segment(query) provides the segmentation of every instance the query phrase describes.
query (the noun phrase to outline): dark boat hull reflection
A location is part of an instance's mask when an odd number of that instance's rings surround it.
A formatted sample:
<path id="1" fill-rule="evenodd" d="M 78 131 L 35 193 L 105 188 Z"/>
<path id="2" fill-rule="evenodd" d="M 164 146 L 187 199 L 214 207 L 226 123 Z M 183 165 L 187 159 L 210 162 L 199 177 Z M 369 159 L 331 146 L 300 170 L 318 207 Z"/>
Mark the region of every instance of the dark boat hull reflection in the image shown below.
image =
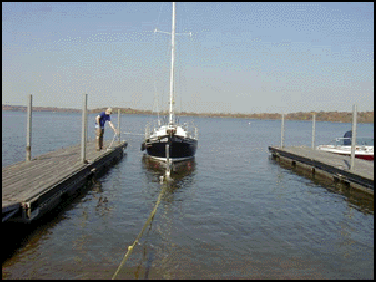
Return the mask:
<path id="1" fill-rule="evenodd" d="M 181 178 L 192 173 L 194 171 L 195 167 L 195 159 L 193 156 L 192 158 L 179 161 L 175 161 L 170 164 L 170 171 L 171 175 L 175 178 Z M 168 165 L 166 161 L 159 160 L 149 156 L 150 155 L 144 154 L 143 157 L 143 164 L 144 168 L 148 169 L 148 170 L 156 172 L 162 175 L 165 173 L 168 168 Z"/>

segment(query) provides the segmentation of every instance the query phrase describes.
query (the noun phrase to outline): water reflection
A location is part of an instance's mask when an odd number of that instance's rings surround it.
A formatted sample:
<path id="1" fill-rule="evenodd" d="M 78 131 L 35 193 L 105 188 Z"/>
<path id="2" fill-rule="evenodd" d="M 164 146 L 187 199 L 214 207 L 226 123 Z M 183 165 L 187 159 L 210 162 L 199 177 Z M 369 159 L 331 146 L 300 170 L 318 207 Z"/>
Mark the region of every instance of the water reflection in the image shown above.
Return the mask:
<path id="1" fill-rule="evenodd" d="M 193 158 L 191 159 L 185 160 L 178 162 L 174 162 L 171 167 L 171 171 L 169 185 L 169 190 L 177 189 L 182 184 L 181 182 L 188 176 L 192 174 L 195 170 L 195 159 Z M 165 162 L 154 159 L 149 157 L 148 155 L 144 154 L 142 159 L 143 167 L 145 170 L 148 182 L 153 182 L 162 180 L 161 176 L 165 175 L 167 169 L 167 165 Z"/>
<path id="2" fill-rule="evenodd" d="M 91 191 L 93 197 L 97 202 L 96 206 L 95 207 L 95 211 L 101 216 L 108 216 L 108 213 L 114 208 L 110 206 L 109 203 L 108 197 L 106 193 L 108 191 L 103 191 L 103 186 L 102 181 L 96 181 L 93 186 L 92 190 Z"/>
<path id="3" fill-rule="evenodd" d="M 324 177 L 319 174 L 311 174 L 310 172 L 303 169 L 292 168 L 289 164 L 283 162 L 279 162 L 270 157 L 269 159 L 270 163 L 276 164 L 298 175 L 303 176 L 309 179 L 316 185 L 323 187 L 327 191 L 332 193 L 339 194 L 345 196 L 349 206 L 358 210 L 366 214 L 374 214 L 374 197 L 368 193 L 360 190 L 354 189 L 345 184 L 338 182 L 334 182 L 329 178 Z M 278 175 L 278 179 L 282 176 Z"/>
<path id="4" fill-rule="evenodd" d="M 65 202 L 62 202 L 49 213 L 27 225 L 15 222 L 8 222 L 4 223 L 4 227 L 7 231 L 5 235 L 7 243 L 5 249 L 2 253 L 2 257 L 3 267 L 7 268 L 11 265 L 13 265 L 15 261 L 41 255 L 36 251 L 40 248 L 43 248 L 46 243 L 53 241 L 56 237 L 56 231 L 52 231 L 65 221 L 70 220 L 76 215 L 75 210 L 83 209 L 77 216 L 78 221 L 76 225 L 82 228 L 73 227 L 72 234 L 88 226 L 94 215 L 90 211 L 91 205 L 83 204 L 82 206 L 80 203 L 91 202 L 95 203 L 93 206 L 97 216 L 108 217 L 109 213 L 114 208 L 109 205 L 108 196 L 108 192 L 103 190 L 102 184 L 103 180 L 99 179 L 93 181 L 82 187 L 79 193 Z M 72 241 L 73 246 L 73 250 L 83 251 L 88 237 L 89 236 L 83 235 Z M 8 274 L 3 270 L 3 278 L 7 278 Z M 20 273 L 14 274 L 19 275 Z"/>
<path id="5" fill-rule="evenodd" d="M 169 268 L 174 265 L 175 259 L 173 255 L 175 252 L 175 246 L 173 238 L 173 229 L 176 212 L 176 202 L 174 202 L 174 194 L 177 190 L 181 190 L 189 184 L 192 180 L 190 176 L 195 169 L 195 160 L 191 159 L 176 163 L 172 166 L 169 180 L 161 181 L 166 172 L 166 164 L 160 161 L 153 159 L 144 154 L 142 161 L 145 175 L 149 184 L 153 187 L 157 182 L 160 192 L 156 203 L 143 229 L 148 231 L 144 234 L 140 233 L 136 240 L 141 247 L 138 251 L 138 261 L 134 267 L 126 268 L 118 278 L 122 279 L 126 278 L 143 279 L 155 278 L 156 272 L 162 272 L 165 279 L 169 279 Z M 159 210 L 158 223 L 154 230 L 153 234 L 149 234 L 152 230 L 155 214 L 159 206 Z"/>

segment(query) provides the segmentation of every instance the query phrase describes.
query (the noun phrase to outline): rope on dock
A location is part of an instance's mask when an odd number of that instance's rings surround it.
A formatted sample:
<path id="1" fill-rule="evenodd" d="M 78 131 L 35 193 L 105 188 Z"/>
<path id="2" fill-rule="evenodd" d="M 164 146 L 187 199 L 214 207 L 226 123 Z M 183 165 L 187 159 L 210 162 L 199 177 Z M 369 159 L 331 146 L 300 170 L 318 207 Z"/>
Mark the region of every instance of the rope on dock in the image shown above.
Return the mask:
<path id="1" fill-rule="evenodd" d="M 116 136 L 119 136 L 116 134 L 115 133 L 113 139 L 111 143 L 107 149 L 108 152 L 112 146 Z"/>
<path id="2" fill-rule="evenodd" d="M 138 244 L 138 240 L 142 237 L 143 233 L 154 217 L 160 203 L 160 200 L 163 194 L 164 190 L 165 189 L 161 189 L 161 191 L 158 197 L 158 199 L 156 205 L 155 205 L 153 210 L 150 214 L 149 217 L 145 223 L 142 230 L 141 231 L 135 240 L 132 245 L 128 246 L 128 250 L 126 254 L 124 256 L 122 261 L 117 270 L 114 274 L 112 278 L 113 281 L 118 274 L 120 270 L 123 266 L 131 254 L 133 250 L 134 246 Z"/>
<path id="3" fill-rule="evenodd" d="M 115 133 L 113 139 L 111 143 L 107 149 L 107 151 L 109 151 L 113 144 L 116 136 L 119 138 L 119 135 Z M 141 135 L 144 136 L 144 134 L 140 134 L 132 133 L 120 132 L 123 134 L 137 135 Z"/>
<path id="4" fill-rule="evenodd" d="M 125 132 L 120 132 L 123 134 L 135 135 L 144 136 L 144 134 L 131 133 Z"/>

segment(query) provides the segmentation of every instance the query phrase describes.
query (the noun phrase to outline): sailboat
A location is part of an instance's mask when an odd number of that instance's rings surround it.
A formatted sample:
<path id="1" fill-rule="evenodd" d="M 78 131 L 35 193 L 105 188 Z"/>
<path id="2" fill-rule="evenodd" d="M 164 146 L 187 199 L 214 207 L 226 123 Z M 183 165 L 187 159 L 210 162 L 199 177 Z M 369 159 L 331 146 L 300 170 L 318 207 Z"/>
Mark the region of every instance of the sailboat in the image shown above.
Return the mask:
<path id="1" fill-rule="evenodd" d="M 175 2 L 173 2 L 172 25 L 172 42 L 170 74 L 169 112 L 168 120 L 163 124 L 158 118 L 158 125 L 150 129 L 148 125 L 145 130 L 145 138 L 141 146 L 141 150 L 146 150 L 148 156 L 154 159 L 170 163 L 194 158 L 198 142 L 198 129 L 192 124 L 190 127 L 188 123 L 181 125 L 178 123 L 174 113 L 174 66 L 175 44 Z"/>

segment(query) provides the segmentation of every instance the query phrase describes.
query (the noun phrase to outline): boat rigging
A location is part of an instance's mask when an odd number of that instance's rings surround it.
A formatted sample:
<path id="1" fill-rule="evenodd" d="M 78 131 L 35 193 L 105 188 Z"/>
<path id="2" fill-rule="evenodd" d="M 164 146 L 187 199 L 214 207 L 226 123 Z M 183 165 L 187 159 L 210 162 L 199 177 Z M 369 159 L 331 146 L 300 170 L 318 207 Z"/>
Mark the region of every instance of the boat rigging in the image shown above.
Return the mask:
<path id="1" fill-rule="evenodd" d="M 172 22 L 172 42 L 171 55 L 170 78 L 169 105 L 169 116 L 168 121 L 161 125 L 161 124 L 158 118 L 158 126 L 154 127 L 150 130 L 148 125 L 145 129 L 145 139 L 141 146 L 141 150 L 146 150 L 149 157 L 165 162 L 170 163 L 184 160 L 194 158 L 198 142 L 198 132 L 197 127 L 192 123 L 191 127 L 187 123 L 180 125 L 177 121 L 174 114 L 174 87 L 175 43 L 175 3 L 173 3 Z M 154 32 L 168 33 L 155 29 Z"/>

